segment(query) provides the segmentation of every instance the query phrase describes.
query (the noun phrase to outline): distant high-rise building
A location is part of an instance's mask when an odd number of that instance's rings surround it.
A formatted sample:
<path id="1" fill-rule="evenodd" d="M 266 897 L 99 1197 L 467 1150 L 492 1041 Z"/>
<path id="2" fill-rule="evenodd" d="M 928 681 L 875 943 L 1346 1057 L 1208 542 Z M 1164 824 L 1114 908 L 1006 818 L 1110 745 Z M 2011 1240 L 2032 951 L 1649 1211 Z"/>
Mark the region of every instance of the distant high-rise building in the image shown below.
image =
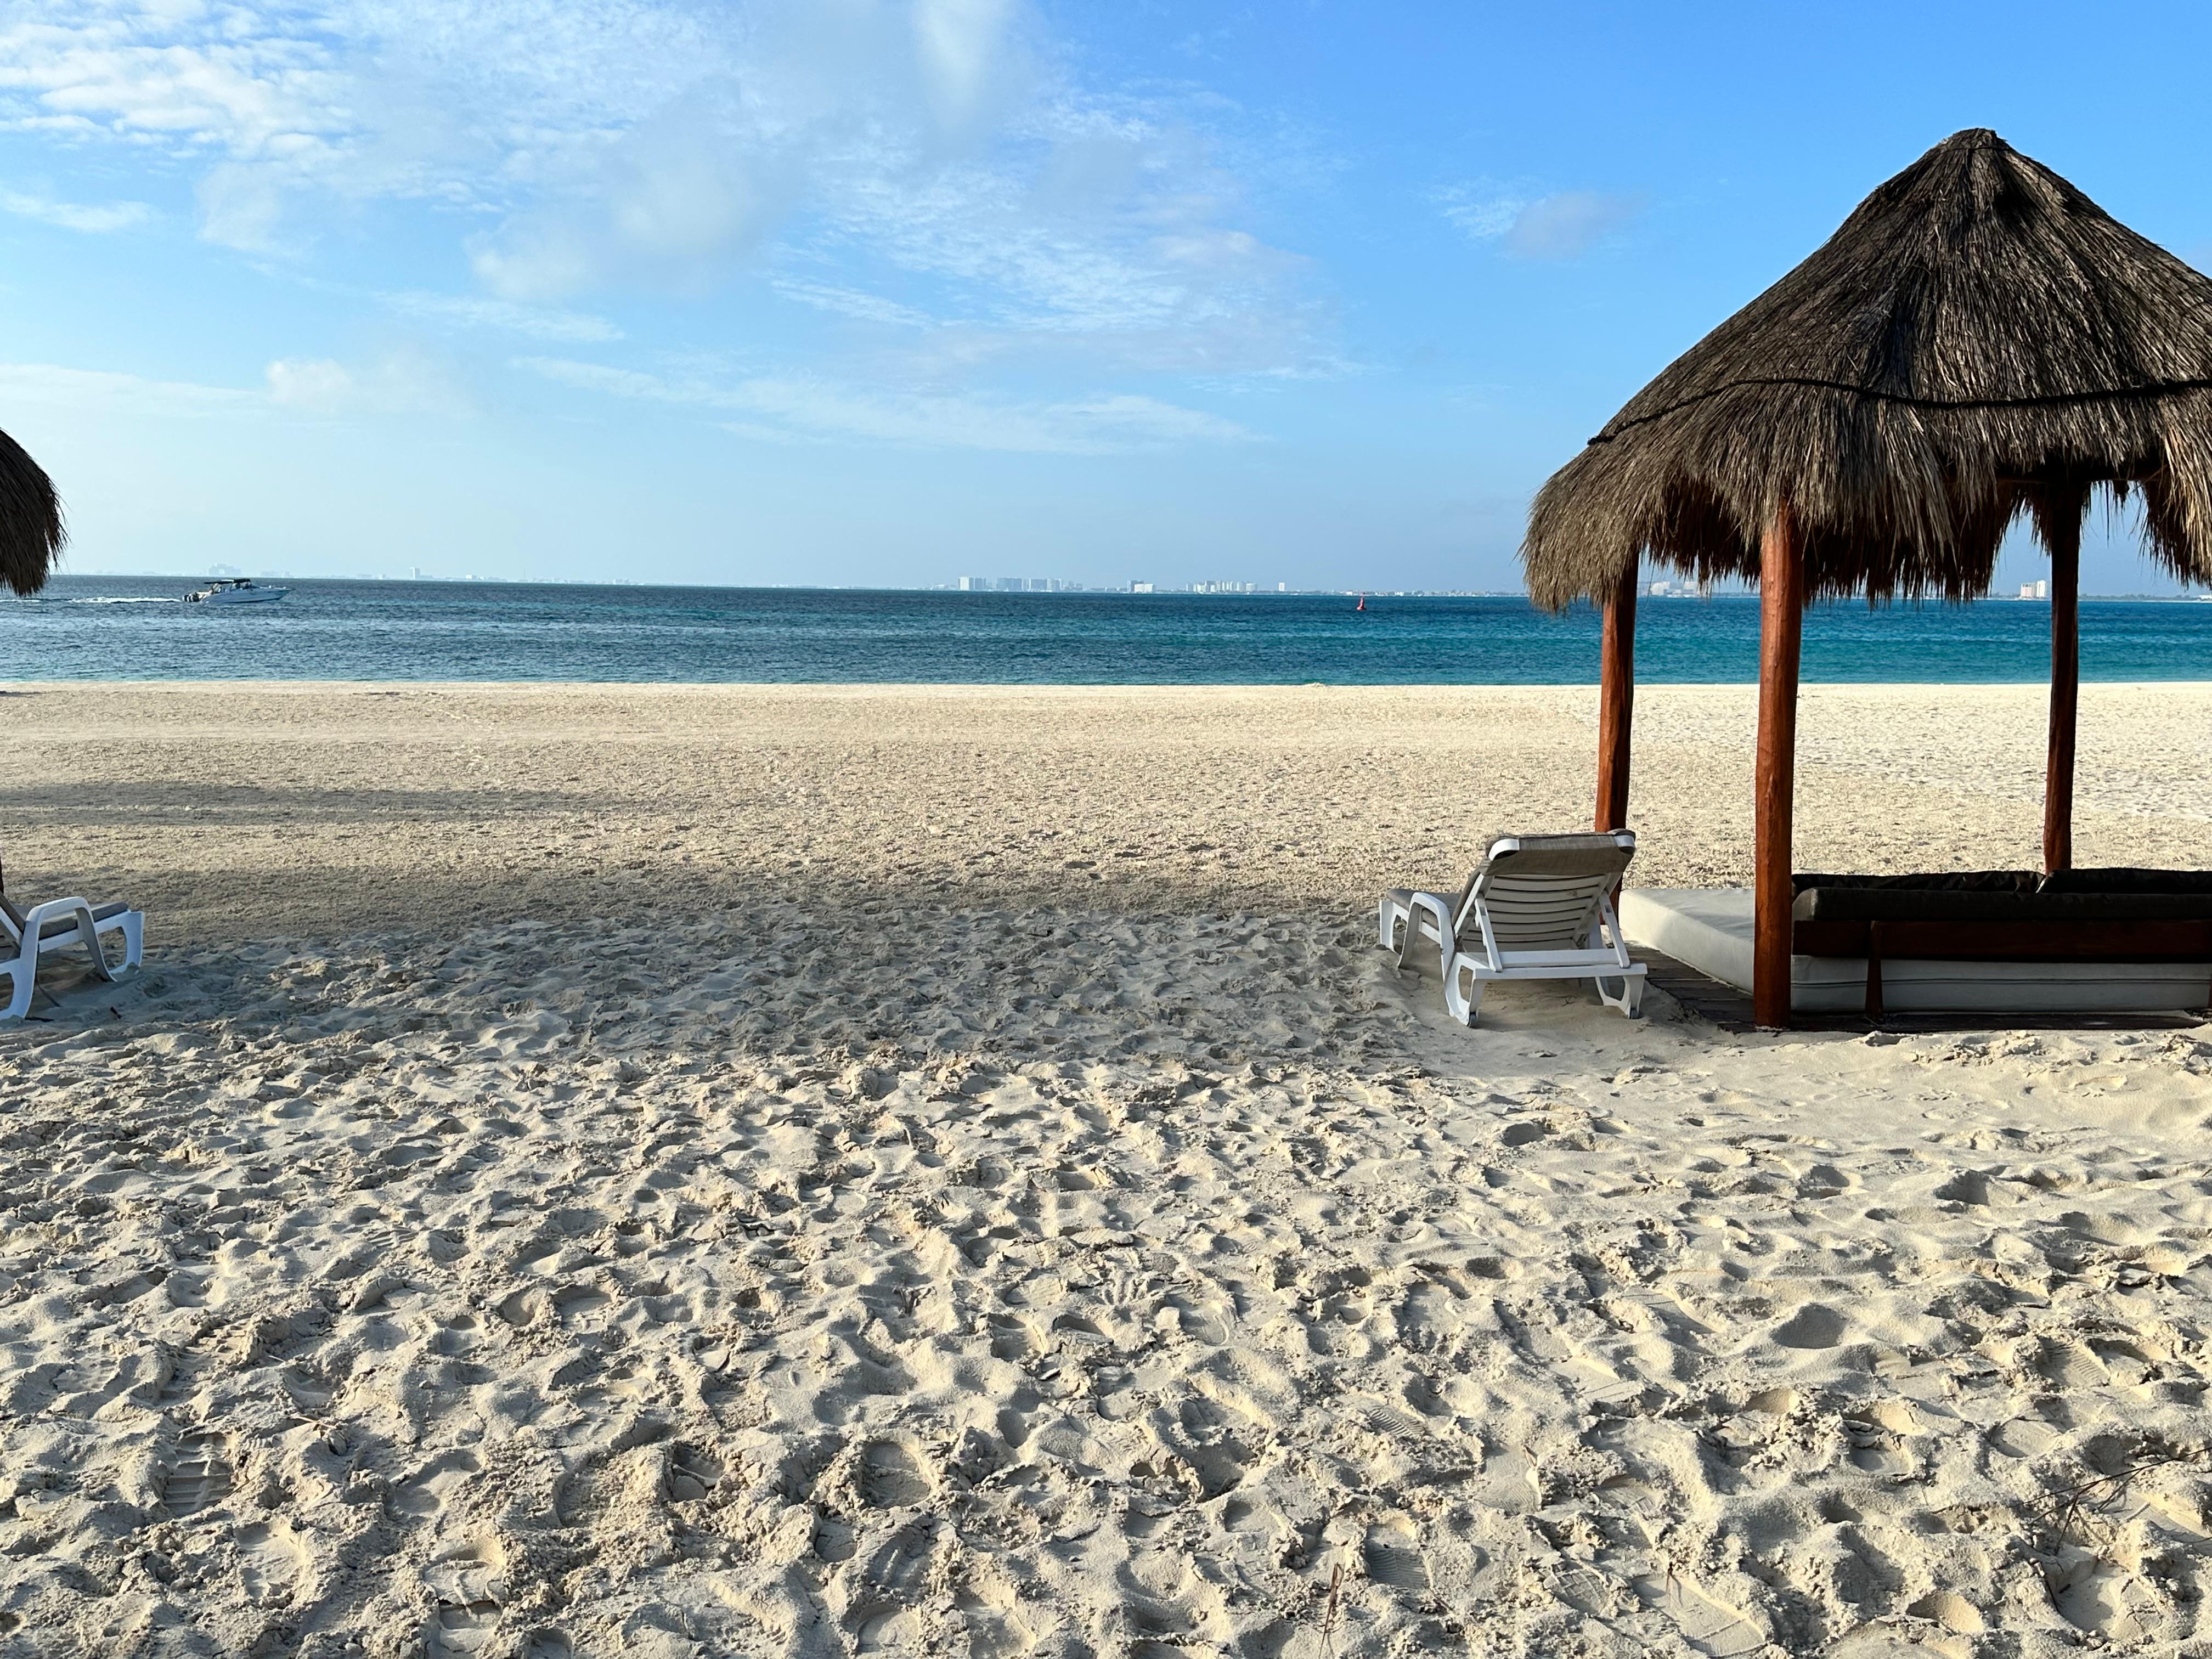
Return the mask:
<path id="1" fill-rule="evenodd" d="M 1151 594 L 1155 591 L 1155 585 L 1149 581 L 1132 581 L 1129 591 L 1133 593 Z"/>
<path id="2" fill-rule="evenodd" d="M 981 576 L 963 576 L 958 579 L 958 590 L 963 592 L 974 592 L 988 591 L 991 586 L 991 579 Z"/>

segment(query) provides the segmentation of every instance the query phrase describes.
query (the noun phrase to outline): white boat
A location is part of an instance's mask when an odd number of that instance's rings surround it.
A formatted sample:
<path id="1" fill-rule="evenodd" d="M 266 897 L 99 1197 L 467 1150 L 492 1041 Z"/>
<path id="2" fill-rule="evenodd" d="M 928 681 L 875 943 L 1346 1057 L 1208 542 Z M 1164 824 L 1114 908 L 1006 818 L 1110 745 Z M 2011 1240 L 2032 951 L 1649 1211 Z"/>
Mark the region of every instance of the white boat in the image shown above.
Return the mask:
<path id="1" fill-rule="evenodd" d="M 232 605 L 273 602 L 283 599 L 289 592 L 289 588 L 257 586 L 249 578 L 212 579 L 206 587 L 186 594 L 185 603 Z"/>

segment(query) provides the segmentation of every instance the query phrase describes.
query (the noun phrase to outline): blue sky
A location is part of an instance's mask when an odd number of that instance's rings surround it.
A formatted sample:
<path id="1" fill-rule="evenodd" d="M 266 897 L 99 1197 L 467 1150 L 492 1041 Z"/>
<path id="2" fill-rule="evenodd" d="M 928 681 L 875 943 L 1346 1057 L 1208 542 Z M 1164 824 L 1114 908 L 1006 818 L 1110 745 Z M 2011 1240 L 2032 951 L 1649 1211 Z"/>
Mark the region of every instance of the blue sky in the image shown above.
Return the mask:
<path id="1" fill-rule="evenodd" d="M 1529 493 L 1653 373 L 1816 246 L 1866 191 L 1958 127 L 1991 125 L 2139 230 L 2203 264 L 2212 252 L 2201 82 L 2212 28 L 2200 8 L 2137 8 L 2120 46 L 2073 7 L 1064 3 L 1044 0 L 811 0 L 811 3 L 399 0 L 202 5 L 194 0 L 48 0 L 0 12 L 1 422 L 50 467 L 69 502 L 75 570 L 256 570 L 926 586 L 967 573 L 1042 574 L 1091 583 L 1225 578 L 1316 586 L 1509 587 Z M 2087 586 L 2106 592 L 2163 588 L 2123 537 L 2086 550 Z"/>

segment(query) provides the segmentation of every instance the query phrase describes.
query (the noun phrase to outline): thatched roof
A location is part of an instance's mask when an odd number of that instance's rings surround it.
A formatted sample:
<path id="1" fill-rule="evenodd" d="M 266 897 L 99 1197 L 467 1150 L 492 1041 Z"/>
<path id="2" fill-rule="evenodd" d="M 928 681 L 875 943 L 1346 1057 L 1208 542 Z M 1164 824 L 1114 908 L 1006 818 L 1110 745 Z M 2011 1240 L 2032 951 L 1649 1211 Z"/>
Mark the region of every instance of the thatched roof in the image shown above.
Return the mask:
<path id="1" fill-rule="evenodd" d="M 1785 498 L 1797 516 L 1810 594 L 1972 596 L 1988 591 L 2003 531 L 2018 514 L 2078 514 L 2096 483 L 2140 493 L 2151 552 L 2187 580 L 2212 580 L 2212 280 L 2115 221 L 2073 186 L 1984 130 L 1959 132 L 1875 191 L 1818 251 L 1679 358 L 1629 404 L 1535 497 L 1522 554 L 1532 595 L 1548 607 L 1607 593 L 1639 553 L 1699 578 L 1757 575 L 1760 528 Z"/>
<path id="2" fill-rule="evenodd" d="M 0 586 L 27 597 L 42 588 L 67 538 L 59 501 L 51 479 L 24 449 L 3 432 L 0 432 Z"/>

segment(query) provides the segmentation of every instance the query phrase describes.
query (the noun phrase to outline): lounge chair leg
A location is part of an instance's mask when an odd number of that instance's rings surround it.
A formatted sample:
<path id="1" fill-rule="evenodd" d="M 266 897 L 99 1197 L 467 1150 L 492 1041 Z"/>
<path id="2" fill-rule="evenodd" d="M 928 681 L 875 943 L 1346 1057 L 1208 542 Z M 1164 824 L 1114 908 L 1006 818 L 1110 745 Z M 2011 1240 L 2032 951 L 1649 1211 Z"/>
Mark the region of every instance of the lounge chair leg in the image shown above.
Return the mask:
<path id="1" fill-rule="evenodd" d="M 1638 975 L 1619 975 L 1622 990 L 1617 996 L 1607 991 L 1607 976 L 1597 976 L 1595 981 L 1601 1003 L 1605 1006 L 1616 1008 L 1631 1019 L 1639 1018 L 1641 997 L 1645 982 L 1644 976 Z"/>
<path id="2" fill-rule="evenodd" d="M 88 922 L 81 926 L 80 935 L 88 951 L 93 971 L 100 979 L 112 982 L 118 978 L 117 970 L 107 962 L 104 940 L 97 928 Z"/>
<path id="3" fill-rule="evenodd" d="M 1445 993 L 1448 1009 L 1456 1021 L 1472 1029 L 1476 1025 L 1486 982 L 1471 969 L 1455 962 L 1448 968 L 1445 977 Z M 1462 991 L 1463 980 L 1472 988 Z"/>
<path id="4" fill-rule="evenodd" d="M 1390 897 L 1385 896 L 1380 902 L 1378 922 L 1378 944 L 1380 948 L 1395 953 L 1397 950 L 1395 907 Z M 1411 927 L 1411 919 L 1408 915 L 1405 925 Z"/>
<path id="5" fill-rule="evenodd" d="M 21 1020 L 27 1016 L 32 1002 L 35 987 L 35 960 L 15 963 L 9 970 L 13 987 L 13 993 L 4 1013 L 0 1018 L 9 1020 Z"/>

